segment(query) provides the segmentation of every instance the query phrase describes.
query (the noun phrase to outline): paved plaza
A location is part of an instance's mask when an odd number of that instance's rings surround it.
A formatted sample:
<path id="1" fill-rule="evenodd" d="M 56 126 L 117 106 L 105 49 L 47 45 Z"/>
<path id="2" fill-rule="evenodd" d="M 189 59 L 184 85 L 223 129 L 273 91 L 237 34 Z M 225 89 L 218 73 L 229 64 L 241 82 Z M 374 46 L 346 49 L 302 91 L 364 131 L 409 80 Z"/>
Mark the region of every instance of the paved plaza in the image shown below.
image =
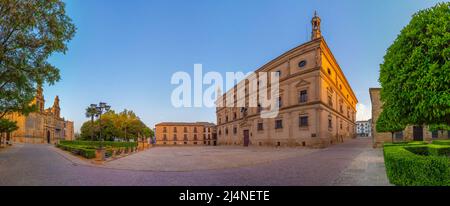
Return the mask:
<path id="1" fill-rule="evenodd" d="M 370 139 L 363 138 L 353 140 L 324 149 L 291 148 L 253 147 L 248 148 L 233 146 L 203 147 L 155 147 L 143 152 L 136 153 L 101 165 L 95 165 L 60 150 L 51 145 L 16 144 L 12 147 L 0 150 L 0 185 L 253 185 L 257 186 L 272 185 L 389 185 L 385 172 L 382 151 L 378 149 L 372 149 Z"/>

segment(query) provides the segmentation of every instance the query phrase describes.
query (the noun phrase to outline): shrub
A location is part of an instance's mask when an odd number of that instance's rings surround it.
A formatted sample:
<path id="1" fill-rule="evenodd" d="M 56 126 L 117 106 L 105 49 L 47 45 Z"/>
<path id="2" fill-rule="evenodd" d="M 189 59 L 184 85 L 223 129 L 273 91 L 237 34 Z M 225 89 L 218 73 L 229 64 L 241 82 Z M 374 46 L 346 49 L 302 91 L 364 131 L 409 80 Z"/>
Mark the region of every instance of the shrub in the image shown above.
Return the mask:
<path id="1" fill-rule="evenodd" d="M 95 158 L 95 149 L 87 148 L 82 147 L 74 145 L 70 145 L 58 144 L 57 147 L 70 152 L 76 155 L 79 155 L 84 157 L 88 159 L 90 159 Z"/>
<path id="2" fill-rule="evenodd" d="M 428 147 L 428 151 L 430 155 L 439 156 L 445 156 L 450 157 L 450 146 L 444 145 L 429 145 Z"/>
<path id="3" fill-rule="evenodd" d="M 439 145 L 450 145 L 450 140 L 434 140 L 433 139 L 432 144 Z"/>
<path id="4" fill-rule="evenodd" d="M 430 154 L 429 151 L 429 150 L 428 146 L 405 146 L 407 147 L 403 147 L 410 152 L 411 152 L 417 155 L 421 155 L 426 156 Z"/>
<path id="5" fill-rule="evenodd" d="M 60 141 L 60 144 L 69 145 L 78 145 L 94 147 L 94 148 L 98 147 L 102 144 L 106 147 L 111 147 L 115 148 L 124 147 L 129 148 L 133 147 L 137 147 L 137 142 L 122 142 L 104 141 L 103 143 L 99 141 Z"/>
<path id="6" fill-rule="evenodd" d="M 404 141 L 402 142 L 386 143 L 384 143 L 383 147 L 396 146 L 406 146 L 423 145 L 427 145 L 427 143 L 422 141 L 414 141 L 406 142 L 408 141 Z"/>
<path id="7" fill-rule="evenodd" d="M 384 156 L 387 175 L 391 183 L 400 186 L 437 186 L 450 185 L 450 159 L 446 157 L 432 156 L 425 156 L 417 155 L 407 150 L 420 151 L 424 151 L 423 147 L 398 147 L 388 146 L 384 148 Z"/>

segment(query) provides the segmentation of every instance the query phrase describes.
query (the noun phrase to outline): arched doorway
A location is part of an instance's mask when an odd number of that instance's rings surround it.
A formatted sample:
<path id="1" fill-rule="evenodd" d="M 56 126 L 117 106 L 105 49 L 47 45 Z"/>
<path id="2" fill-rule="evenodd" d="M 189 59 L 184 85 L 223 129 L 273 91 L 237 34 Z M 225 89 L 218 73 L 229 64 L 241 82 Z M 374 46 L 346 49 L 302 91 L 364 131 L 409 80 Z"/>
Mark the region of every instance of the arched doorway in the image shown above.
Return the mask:
<path id="1" fill-rule="evenodd" d="M 51 131 L 47 131 L 47 143 L 50 144 L 51 143 L 50 132 Z"/>

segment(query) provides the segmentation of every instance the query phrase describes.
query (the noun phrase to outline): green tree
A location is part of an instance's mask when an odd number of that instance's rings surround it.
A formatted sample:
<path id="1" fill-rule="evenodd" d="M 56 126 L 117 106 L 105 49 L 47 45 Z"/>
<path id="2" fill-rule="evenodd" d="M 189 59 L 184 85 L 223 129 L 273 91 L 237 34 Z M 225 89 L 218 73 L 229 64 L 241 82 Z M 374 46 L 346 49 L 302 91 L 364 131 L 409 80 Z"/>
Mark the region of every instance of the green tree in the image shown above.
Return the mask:
<path id="1" fill-rule="evenodd" d="M 71 20 L 65 13 L 65 4 L 60 0 L 29 0 L 25 1 L 21 0 L 0 0 L 0 118 L 11 112 L 18 112 L 26 114 L 34 109 L 31 103 L 34 97 L 37 85 L 46 83 L 53 84 L 60 79 L 59 70 L 47 61 L 48 57 L 56 52 L 65 53 L 67 50 L 67 42 L 73 38 L 76 29 Z"/>
<path id="2" fill-rule="evenodd" d="M 91 107 L 87 107 L 85 113 L 85 115 L 86 117 L 91 119 L 91 124 L 95 123 L 94 122 L 94 118 L 98 113 L 96 108 Z M 91 138 L 93 141 L 94 137 L 94 132 L 93 130 L 89 133 L 91 133 Z M 93 129 L 92 126 L 91 129 Z"/>
<path id="3" fill-rule="evenodd" d="M 376 125 L 376 131 L 379 132 L 390 132 L 391 134 L 392 142 L 394 142 L 394 134 L 395 132 L 399 132 L 404 130 L 406 126 L 405 122 L 402 117 L 398 116 L 398 112 L 397 114 L 395 109 L 385 104 L 382 108 L 383 108 L 383 110 L 378 119 Z"/>
<path id="4" fill-rule="evenodd" d="M 380 116 L 390 118 L 385 113 L 395 114 L 405 120 L 407 124 L 421 125 L 425 124 L 432 125 L 450 125 L 450 2 L 445 3 L 440 3 L 431 8 L 420 11 L 413 15 L 412 19 L 408 25 L 403 29 L 394 42 L 388 49 L 383 62 L 380 67 L 381 99 L 383 102 L 391 105 L 391 111 L 384 110 Z M 377 124 L 383 123 L 384 118 L 381 118 Z M 391 123 L 394 121 L 386 121 Z"/>
<path id="5" fill-rule="evenodd" d="M 148 137 L 152 135 L 153 131 L 145 125 L 133 111 L 129 110 L 125 110 L 117 114 L 114 110 L 111 110 L 102 115 L 101 122 L 101 128 L 102 136 L 107 140 L 111 141 L 115 138 L 120 138 L 124 140 L 128 141 L 132 139 L 137 141 L 137 138 Z M 100 119 L 93 121 L 88 121 L 83 124 L 81 128 L 81 137 L 86 140 L 92 132 L 95 140 L 99 140 L 100 132 Z"/>
<path id="6" fill-rule="evenodd" d="M 18 126 L 15 124 L 17 123 L 6 119 L 0 119 L 0 133 L 9 133 L 14 131 L 18 129 Z"/>

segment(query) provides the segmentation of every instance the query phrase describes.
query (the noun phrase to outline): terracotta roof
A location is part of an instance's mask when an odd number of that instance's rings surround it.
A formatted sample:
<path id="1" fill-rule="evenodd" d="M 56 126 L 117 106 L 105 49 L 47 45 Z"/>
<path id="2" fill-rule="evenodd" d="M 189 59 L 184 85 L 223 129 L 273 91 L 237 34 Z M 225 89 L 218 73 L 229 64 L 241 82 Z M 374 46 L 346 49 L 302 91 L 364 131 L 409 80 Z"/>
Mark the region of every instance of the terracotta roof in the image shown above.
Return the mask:
<path id="1" fill-rule="evenodd" d="M 207 122 L 162 122 L 155 125 L 156 126 L 215 126 L 215 124 Z"/>

